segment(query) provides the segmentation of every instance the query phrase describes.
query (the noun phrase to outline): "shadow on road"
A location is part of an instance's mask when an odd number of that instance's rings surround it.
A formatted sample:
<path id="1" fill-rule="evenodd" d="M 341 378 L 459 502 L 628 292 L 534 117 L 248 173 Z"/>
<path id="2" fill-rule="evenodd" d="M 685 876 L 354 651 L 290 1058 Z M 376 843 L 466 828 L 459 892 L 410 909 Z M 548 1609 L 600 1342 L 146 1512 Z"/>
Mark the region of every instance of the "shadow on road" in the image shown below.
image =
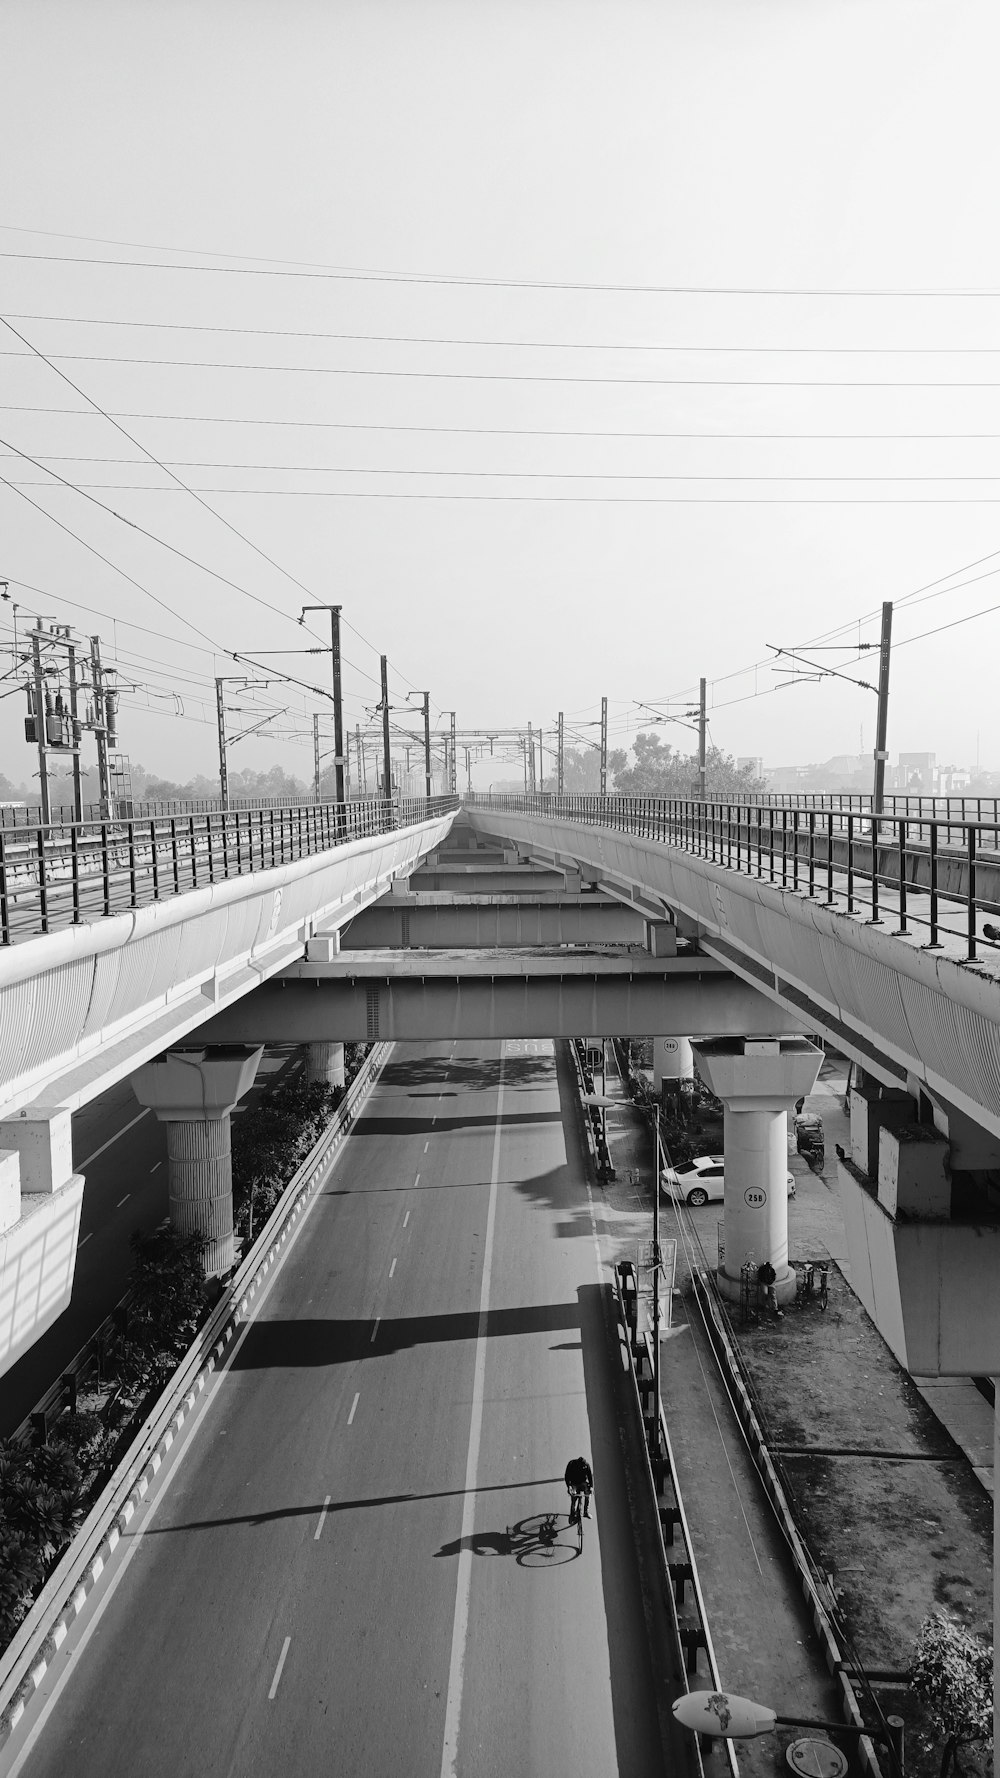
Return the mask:
<path id="1" fill-rule="evenodd" d="M 173 1535 L 177 1531 L 214 1529 L 237 1525 L 258 1526 L 285 1519 L 327 1516 L 354 1510 L 414 1503 L 429 1500 L 462 1497 L 468 1492 L 462 1488 L 419 1493 L 411 1492 L 383 1496 L 310 1503 L 227 1517 L 180 1523 L 169 1526 L 153 1526 L 143 1534 L 149 1536 Z M 561 1481 L 562 1477 L 548 1477 L 526 1482 L 522 1479 L 504 1484 L 489 1484 L 474 1490 L 477 1495 L 553 1485 Z M 438 1554 L 450 1554 L 450 1546 L 445 1546 Z M 455 1546 L 455 1554 L 460 1547 L 460 1543 Z"/>
<path id="2" fill-rule="evenodd" d="M 569 1524 L 564 1513 L 534 1514 L 503 1530 L 479 1532 L 445 1543 L 435 1554 L 435 1559 L 456 1556 L 465 1548 L 475 1555 L 488 1557 L 499 1556 L 513 1557 L 518 1566 L 535 1569 L 561 1566 L 582 1554 L 582 1544 L 576 1527 Z"/>
<path id="3" fill-rule="evenodd" d="M 419 1346 L 460 1340 L 475 1341 L 479 1334 L 479 1313 L 471 1310 L 451 1314 L 383 1319 L 376 1328 L 372 1320 L 308 1319 L 263 1321 L 253 1324 L 231 1364 L 232 1371 L 330 1366 L 385 1355 Z M 488 1338 L 517 1334 L 557 1332 L 579 1328 L 579 1312 L 575 1302 L 488 1310 L 484 1332 Z"/>

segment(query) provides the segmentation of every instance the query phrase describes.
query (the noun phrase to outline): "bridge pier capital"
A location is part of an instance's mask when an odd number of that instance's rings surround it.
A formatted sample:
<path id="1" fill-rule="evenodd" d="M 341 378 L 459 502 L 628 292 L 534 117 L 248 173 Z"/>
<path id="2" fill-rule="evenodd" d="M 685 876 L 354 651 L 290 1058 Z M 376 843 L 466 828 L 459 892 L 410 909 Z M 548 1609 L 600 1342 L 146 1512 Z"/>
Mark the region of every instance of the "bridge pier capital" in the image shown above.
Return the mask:
<path id="1" fill-rule="evenodd" d="M 692 1045 L 699 1074 L 724 1105 L 725 1155 L 724 1222 L 725 1252 L 717 1277 L 722 1295 L 733 1300 L 739 1299 L 742 1267 L 749 1261 L 759 1266 L 767 1260 L 775 1270 L 777 1301 L 789 1301 L 795 1294 L 795 1276 L 788 1262 L 787 1157 L 787 1109 L 813 1089 L 822 1058 L 822 1051 L 802 1037 L 710 1040 Z"/>
<path id="2" fill-rule="evenodd" d="M 167 1128 L 169 1217 L 181 1234 L 201 1233 L 206 1242 L 203 1258 L 207 1278 L 223 1275 L 231 1269 L 235 1255 L 230 1134 L 230 1113 L 253 1084 L 264 1046 L 222 1045 L 216 1049 L 172 1052 L 139 1068 L 130 1079 L 138 1102 L 150 1107 Z"/>

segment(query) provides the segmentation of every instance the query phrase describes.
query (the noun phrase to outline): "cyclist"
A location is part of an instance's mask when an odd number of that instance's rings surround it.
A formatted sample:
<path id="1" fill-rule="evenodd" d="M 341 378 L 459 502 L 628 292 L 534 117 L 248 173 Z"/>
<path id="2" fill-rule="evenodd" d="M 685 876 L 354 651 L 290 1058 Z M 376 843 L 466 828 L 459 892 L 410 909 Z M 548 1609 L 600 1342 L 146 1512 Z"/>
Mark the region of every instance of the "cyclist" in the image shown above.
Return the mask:
<path id="1" fill-rule="evenodd" d="M 593 1489 L 593 1473 L 589 1463 L 585 1457 L 579 1456 L 570 1460 L 566 1468 L 564 1480 L 570 1497 L 570 1524 L 578 1521 L 582 1502 L 583 1516 L 589 1517 L 589 1506 L 591 1493 Z"/>

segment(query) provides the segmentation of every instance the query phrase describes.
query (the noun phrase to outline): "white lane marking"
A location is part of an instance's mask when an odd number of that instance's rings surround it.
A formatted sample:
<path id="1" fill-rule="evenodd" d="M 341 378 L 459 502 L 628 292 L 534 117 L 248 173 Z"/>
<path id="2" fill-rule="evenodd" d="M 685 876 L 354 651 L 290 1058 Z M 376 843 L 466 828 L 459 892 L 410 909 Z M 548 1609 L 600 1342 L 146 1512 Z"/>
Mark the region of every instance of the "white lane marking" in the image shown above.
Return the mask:
<path id="1" fill-rule="evenodd" d="M 391 1263 L 389 1271 L 389 1279 L 393 1277 L 397 1262 L 396 1256 L 394 1257 Z"/>
<path id="2" fill-rule="evenodd" d="M 483 1418 L 486 1339 L 502 1131 L 504 1047 L 501 1043 L 499 1084 L 478 1322 L 471 1419 L 467 1459 L 456 1597 L 441 1773 L 441 1778 L 457 1778 L 458 1740 L 464 1678 L 472 1568 L 470 1544 L 476 1508 L 476 1487 Z"/>
<path id="3" fill-rule="evenodd" d="M 317 1528 L 314 1534 L 314 1541 L 318 1541 L 321 1536 L 327 1511 L 332 1497 L 328 1493 L 325 1497 L 320 1514 Z"/>
<path id="4" fill-rule="evenodd" d="M 431 1123 L 432 1127 L 436 1123 L 437 1119 L 437 1114 L 432 1115 Z"/>
<path id="5" fill-rule="evenodd" d="M 377 1317 L 375 1321 L 370 1339 L 370 1343 L 374 1343 L 376 1338 L 381 1318 Z"/>
<path id="6" fill-rule="evenodd" d="M 407 1210 L 404 1216 L 403 1228 L 405 1228 L 408 1224 L 410 1212 Z"/>
<path id="7" fill-rule="evenodd" d="M 425 1143 L 423 1152 L 426 1154 L 429 1148 L 429 1138 Z"/>
<path id="8" fill-rule="evenodd" d="M 357 1392 L 354 1397 L 347 1421 L 348 1427 L 352 1424 L 359 1401 L 361 1393 Z"/>
<path id="9" fill-rule="evenodd" d="M 150 1113 L 151 1107 L 146 1107 L 134 1118 L 114 1135 L 84 1159 L 76 1163 L 76 1170 L 82 1171 L 93 1161 L 101 1155 L 140 1121 Z"/>
<path id="10" fill-rule="evenodd" d="M 117 1203 L 116 1207 L 122 1207 L 126 1201 L 127 1202 L 130 1195 L 129 1193 L 126 1193 L 124 1197 Z"/>
<path id="11" fill-rule="evenodd" d="M 421 1176 L 419 1172 L 415 1176 L 413 1189 L 415 1189 L 419 1184 L 420 1178 Z"/>
<path id="12" fill-rule="evenodd" d="M 159 1160 L 150 1170 L 151 1174 L 158 1170 L 163 1163 Z"/>
<path id="13" fill-rule="evenodd" d="M 270 1690 L 268 1694 L 269 1701 L 273 1701 L 276 1695 L 285 1661 L 290 1644 L 290 1637 L 285 1637 Z"/>
<path id="14" fill-rule="evenodd" d="M 91 1238 L 93 1231 L 89 1231 L 87 1235 L 81 1238 L 78 1243 L 78 1247 L 81 1247 Z"/>

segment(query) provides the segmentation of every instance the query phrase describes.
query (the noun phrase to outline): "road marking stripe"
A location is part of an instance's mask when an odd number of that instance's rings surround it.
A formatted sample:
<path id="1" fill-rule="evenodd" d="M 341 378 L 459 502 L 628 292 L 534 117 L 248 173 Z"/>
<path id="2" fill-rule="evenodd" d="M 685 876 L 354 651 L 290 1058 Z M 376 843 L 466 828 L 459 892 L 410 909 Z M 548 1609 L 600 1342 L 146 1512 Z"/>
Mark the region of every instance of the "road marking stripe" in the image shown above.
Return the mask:
<path id="1" fill-rule="evenodd" d="M 432 1127 L 436 1123 L 437 1119 L 437 1114 L 432 1115 L 431 1123 Z"/>
<path id="2" fill-rule="evenodd" d="M 93 1231 L 89 1231 L 87 1235 L 83 1236 L 78 1243 L 78 1247 L 81 1247 L 91 1238 Z"/>
<path id="3" fill-rule="evenodd" d="M 426 1154 L 428 1150 L 429 1146 L 429 1138 L 425 1143 L 423 1152 Z"/>
<path id="4" fill-rule="evenodd" d="M 486 1341 L 502 1130 L 504 1046 L 501 1042 L 496 1119 L 479 1309 L 471 1418 L 466 1470 L 460 1547 L 444 1738 L 440 1778 L 457 1778 L 458 1743 L 465 1665 L 472 1569 L 471 1542 L 476 1506 L 476 1487 L 483 1418 Z"/>
<path id="5" fill-rule="evenodd" d="M 331 1497 L 328 1493 L 325 1497 L 323 1506 L 320 1513 L 319 1520 L 314 1536 L 314 1541 L 318 1541 L 322 1533 L 325 1519 L 330 1502 Z"/>
<path id="6" fill-rule="evenodd" d="M 270 1690 L 268 1696 L 271 1701 L 275 1698 L 290 1643 L 290 1637 L 286 1637 L 284 1641 Z"/>
<path id="7" fill-rule="evenodd" d="M 93 1161 L 101 1155 L 140 1121 L 150 1113 L 151 1107 L 146 1107 L 139 1114 L 108 1140 L 84 1159 L 76 1163 L 76 1170 L 82 1171 Z"/>
<path id="8" fill-rule="evenodd" d="M 370 1343 L 374 1343 L 376 1338 L 381 1318 L 377 1317 L 375 1321 L 370 1339 Z"/>
<path id="9" fill-rule="evenodd" d="M 150 1170 L 151 1174 L 158 1170 L 163 1163 L 159 1160 Z"/>
<path id="10" fill-rule="evenodd" d="M 354 1397 L 347 1421 L 348 1427 L 352 1424 L 361 1394 L 357 1392 Z"/>
<path id="11" fill-rule="evenodd" d="M 393 1277 L 397 1262 L 396 1256 L 394 1257 L 391 1263 L 389 1271 L 389 1279 Z"/>
<path id="12" fill-rule="evenodd" d="M 419 1184 L 420 1178 L 421 1176 L 419 1172 L 415 1176 L 413 1189 L 415 1189 Z"/>
<path id="13" fill-rule="evenodd" d="M 403 1228 L 405 1228 L 408 1224 L 410 1212 L 407 1210 L 404 1216 Z"/>
<path id="14" fill-rule="evenodd" d="M 130 1195 L 129 1193 L 126 1193 L 124 1197 L 117 1203 L 116 1207 L 122 1207 L 126 1201 L 127 1202 Z"/>

